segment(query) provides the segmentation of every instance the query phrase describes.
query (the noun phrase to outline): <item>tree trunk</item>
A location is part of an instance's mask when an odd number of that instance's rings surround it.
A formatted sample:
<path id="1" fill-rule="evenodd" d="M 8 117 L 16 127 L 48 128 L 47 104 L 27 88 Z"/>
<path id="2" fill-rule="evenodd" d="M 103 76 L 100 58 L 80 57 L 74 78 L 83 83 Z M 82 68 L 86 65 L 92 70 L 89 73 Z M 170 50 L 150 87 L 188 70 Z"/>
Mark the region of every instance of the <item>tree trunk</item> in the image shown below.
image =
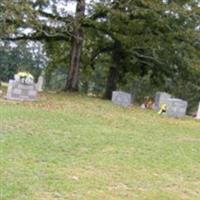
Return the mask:
<path id="1" fill-rule="evenodd" d="M 121 64 L 122 59 L 123 61 L 123 53 L 121 45 L 121 43 L 117 41 L 115 41 L 113 50 L 112 55 L 112 64 L 109 69 L 108 76 L 106 84 L 106 89 L 104 94 L 104 98 L 107 99 L 111 99 L 112 97 L 112 92 L 117 89 L 117 83 L 119 79 L 120 70 Z"/>
<path id="2" fill-rule="evenodd" d="M 82 23 L 81 21 L 83 20 L 85 13 L 85 0 L 77 0 L 76 14 L 75 21 L 74 29 L 74 33 L 72 37 L 71 43 L 70 60 L 70 64 L 68 73 L 68 77 L 66 85 L 65 90 L 72 91 L 78 91 L 79 89 L 79 81 L 80 67 L 80 63 L 82 48 L 83 39 L 84 37 Z"/>
<path id="3" fill-rule="evenodd" d="M 106 85 L 106 89 L 104 94 L 104 98 L 107 99 L 111 99 L 112 97 L 112 92 L 116 90 L 117 88 L 118 72 L 117 67 L 115 66 L 111 66 L 109 69 L 109 71 Z"/>

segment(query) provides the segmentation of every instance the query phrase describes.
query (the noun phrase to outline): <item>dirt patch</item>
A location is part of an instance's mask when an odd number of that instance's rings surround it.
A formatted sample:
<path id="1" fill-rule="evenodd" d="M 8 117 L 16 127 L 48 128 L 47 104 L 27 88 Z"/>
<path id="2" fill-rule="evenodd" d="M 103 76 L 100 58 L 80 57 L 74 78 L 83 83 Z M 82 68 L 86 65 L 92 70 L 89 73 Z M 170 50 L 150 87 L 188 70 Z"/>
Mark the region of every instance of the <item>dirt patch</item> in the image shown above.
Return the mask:
<path id="1" fill-rule="evenodd" d="M 181 142 L 200 142 L 200 137 L 184 136 L 180 137 L 178 137 L 177 140 Z"/>
<path id="2" fill-rule="evenodd" d="M 64 200 L 64 199 L 61 194 L 60 194 L 56 192 L 52 193 L 54 192 L 37 192 L 39 193 L 35 194 L 33 199 L 46 200 Z"/>

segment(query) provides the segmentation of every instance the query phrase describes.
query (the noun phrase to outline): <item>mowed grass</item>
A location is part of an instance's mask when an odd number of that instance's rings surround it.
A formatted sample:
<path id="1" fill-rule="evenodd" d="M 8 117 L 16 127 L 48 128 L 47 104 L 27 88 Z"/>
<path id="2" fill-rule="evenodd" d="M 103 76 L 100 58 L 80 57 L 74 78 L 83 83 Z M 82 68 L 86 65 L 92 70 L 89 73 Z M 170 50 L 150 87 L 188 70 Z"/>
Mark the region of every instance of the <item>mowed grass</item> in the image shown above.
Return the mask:
<path id="1" fill-rule="evenodd" d="M 158 116 L 155 112 L 142 110 L 136 107 L 130 108 L 123 108 L 113 105 L 111 102 L 79 95 L 53 94 L 45 94 L 39 96 L 39 101 L 34 103 L 11 102 L 0 99 L 0 106 L 0 200 L 7 200 L 131 200 L 177 200 L 181 199 L 188 200 L 200 200 L 200 122 L 191 118 L 175 119 Z"/>

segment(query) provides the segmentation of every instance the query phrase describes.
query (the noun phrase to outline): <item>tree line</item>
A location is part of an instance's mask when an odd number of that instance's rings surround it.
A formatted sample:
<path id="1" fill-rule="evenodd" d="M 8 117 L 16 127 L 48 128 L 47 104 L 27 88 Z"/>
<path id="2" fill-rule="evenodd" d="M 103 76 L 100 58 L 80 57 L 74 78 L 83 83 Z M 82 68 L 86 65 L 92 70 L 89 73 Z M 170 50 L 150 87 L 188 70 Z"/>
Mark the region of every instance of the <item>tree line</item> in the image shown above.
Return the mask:
<path id="1" fill-rule="evenodd" d="M 1 29 L 0 33 L 2 41 L 39 41 L 43 44 L 49 58 L 46 74 L 50 76 L 53 71 L 60 68 L 66 72 L 67 76 L 67 80 L 64 89 L 66 91 L 79 91 L 81 87 L 87 91 L 92 82 L 96 86 L 100 86 L 100 91 L 104 93 L 104 98 L 111 98 L 112 91 L 121 88 L 129 90 L 131 89 L 136 90 L 141 87 L 148 89 L 147 93 L 152 89 L 163 89 L 184 98 L 195 100 L 199 99 L 200 83 L 199 79 L 200 73 L 200 0 L 154 0 L 150 1 L 142 0 L 110 0 L 92 1 L 87 4 L 85 0 L 76 0 L 76 9 L 75 13 L 69 13 L 65 7 L 69 1 L 63 0 L 19 0 L 15 1 L 9 0 L 2 0 L 0 4 L 0 17 Z M 190 89 L 183 89 L 186 85 Z M 59 8 L 62 3 L 62 9 Z"/>

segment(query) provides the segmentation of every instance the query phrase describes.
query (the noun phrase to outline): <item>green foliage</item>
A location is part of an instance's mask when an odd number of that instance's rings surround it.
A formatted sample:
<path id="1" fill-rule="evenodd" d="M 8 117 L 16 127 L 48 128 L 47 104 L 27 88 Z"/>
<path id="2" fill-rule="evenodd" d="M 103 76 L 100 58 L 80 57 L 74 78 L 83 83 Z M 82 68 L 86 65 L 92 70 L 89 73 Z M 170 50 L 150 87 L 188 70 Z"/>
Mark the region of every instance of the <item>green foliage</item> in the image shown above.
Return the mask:
<path id="1" fill-rule="evenodd" d="M 68 43 L 61 41 L 47 41 L 49 42 L 45 42 L 45 49 L 47 54 L 49 58 L 48 64 L 46 68 L 45 69 L 46 87 L 50 89 L 56 89 L 60 90 L 64 88 L 63 82 L 63 80 L 65 84 L 66 82 L 65 80 L 67 76 L 67 71 L 69 64 L 69 47 Z M 62 76 L 62 78 L 60 77 L 59 79 L 59 76 Z M 56 84 L 53 86 L 54 82 Z M 58 83 L 56 82 L 59 81 Z"/>
<path id="2" fill-rule="evenodd" d="M 54 91 L 59 90 L 57 91 L 63 90 L 66 84 L 67 76 L 65 72 L 66 71 L 61 68 L 57 68 L 52 71 L 50 76 L 48 77 L 46 74 L 45 79 L 46 80 L 47 80 L 45 84 L 45 88 L 48 90 L 56 90 Z"/>
<path id="3" fill-rule="evenodd" d="M 102 44 L 106 46 L 105 40 L 107 42 L 107 46 L 110 47 L 110 53 L 103 49 L 102 49 L 101 53 L 108 53 L 108 55 L 117 54 L 111 61 L 110 66 L 114 63 L 119 75 L 117 83 L 119 87 L 132 84 L 130 80 L 138 79 L 142 81 L 144 77 L 149 77 L 149 84 L 153 91 L 156 89 L 161 88 L 166 91 L 170 91 L 172 92 L 178 89 L 178 80 L 182 80 L 183 83 L 190 84 L 185 77 L 187 76 L 194 80 L 193 71 L 194 66 L 196 66 L 198 75 L 200 58 L 199 53 L 199 40 L 200 34 L 198 29 L 200 16 L 199 13 L 199 6 L 197 1 L 184 1 L 168 2 L 153 0 L 155 1 L 104 1 L 107 3 L 97 3 L 91 12 L 92 26 L 96 27 L 96 33 L 99 37 L 100 42 L 96 43 L 95 49 L 101 49 Z M 197 88 L 199 83 L 196 81 L 192 81 L 195 83 Z M 126 78 L 127 73 L 131 78 Z"/>
<path id="4" fill-rule="evenodd" d="M 144 83 L 152 88 L 152 93 L 157 87 L 173 93 L 179 89 L 179 84 L 187 85 L 194 84 L 194 88 L 198 88 L 200 84 L 196 80 L 199 73 L 200 43 L 199 20 L 200 22 L 199 2 L 195 0 L 168 1 L 154 0 L 150 1 L 138 0 L 115 0 L 113 1 L 106 0 L 98 2 L 92 1 L 86 16 L 80 21 L 84 27 L 84 41 L 80 67 L 80 85 L 84 91 L 91 90 L 103 92 L 107 86 L 110 68 L 114 68 L 116 76 L 113 80 L 118 87 L 129 88 L 130 80 L 140 80 L 142 86 L 145 81 L 147 76 L 149 84 Z M 5 10 L 6 12 L 0 12 L 4 17 L 5 20 L 0 22 L 3 28 L 0 34 L 4 36 L 4 39 L 14 33 L 17 38 L 24 39 L 41 40 L 45 47 L 49 60 L 48 66 L 46 70 L 47 83 L 49 82 L 53 73 L 59 71 L 67 76 L 70 55 L 69 50 L 71 46 L 71 39 L 74 37 L 72 28 L 76 26 L 74 22 L 74 16 L 64 11 L 59 11 L 58 7 L 59 1 L 42 0 L 30 1 L 19 1 L 3 0 L 0 6 L 1 11 Z M 30 28 L 34 31 L 27 35 L 22 32 L 24 28 Z M 194 96 L 199 92 L 194 89 Z M 7 75 L 11 69 L 7 68 Z M 185 98 L 189 100 L 186 93 Z M 47 7 L 50 12 L 46 12 Z M 65 6 L 66 2 L 62 1 Z"/>
<path id="5" fill-rule="evenodd" d="M 13 79 L 14 75 L 15 74 L 20 71 L 27 71 L 34 75 L 35 78 L 38 79 L 37 78 L 40 74 L 42 70 L 45 66 L 47 62 L 47 58 L 42 50 L 41 44 L 36 44 L 32 43 L 26 44 L 28 43 L 19 42 L 21 43 L 14 43 L 16 44 L 10 43 L 5 43 L 0 46 L 0 58 L 1 56 L 0 63 L 0 80 L 4 81 L 8 81 L 9 79 Z"/>

